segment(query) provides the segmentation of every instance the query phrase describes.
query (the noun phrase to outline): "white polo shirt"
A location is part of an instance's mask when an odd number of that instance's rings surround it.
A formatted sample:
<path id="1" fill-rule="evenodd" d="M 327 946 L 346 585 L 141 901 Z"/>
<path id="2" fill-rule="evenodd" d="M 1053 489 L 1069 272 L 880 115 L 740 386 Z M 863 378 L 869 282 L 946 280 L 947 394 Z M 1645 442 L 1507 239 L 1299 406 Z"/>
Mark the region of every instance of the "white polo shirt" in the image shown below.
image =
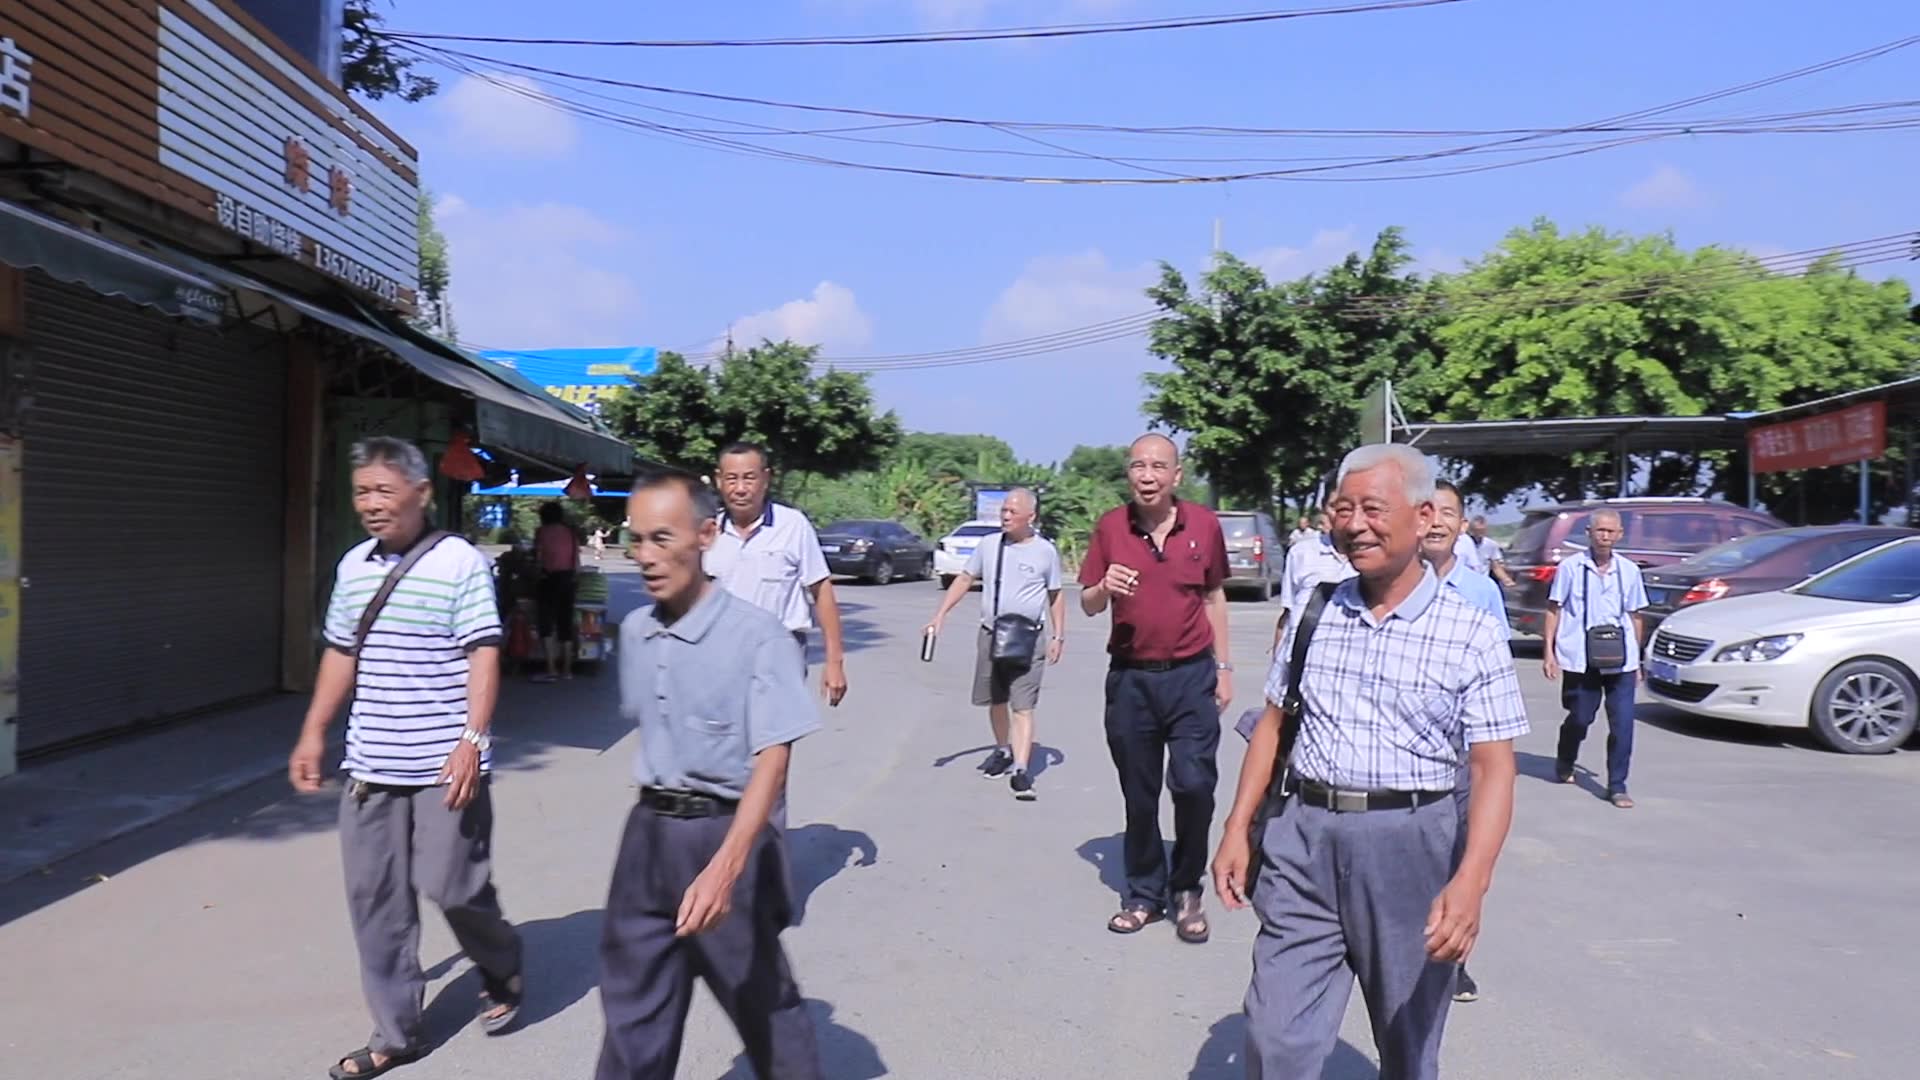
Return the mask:
<path id="1" fill-rule="evenodd" d="M 777 616 L 789 631 L 808 631 L 814 623 L 808 588 L 830 576 L 814 527 L 804 513 L 794 508 L 769 501 L 761 519 L 743 536 L 723 510 L 719 520 L 719 536 L 704 557 L 704 571 L 731 594 Z"/>
<path id="2" fill-rule="evenodd" d="M 1454 548 L 1455 559 L 1473 573 L 1490 574 L 1490 569 L 1484 557 L 1482 549 L 1472 537 L 1463 532 L 1457 536 Z"/>
<path id="3" fill-rule="evenodd" d="M 1330 534 L 1316 533 L 1311 537 L 1289 548 L 1286 561 L 1284 607 L 1297 615 L 1302 613 L 1318 585 L 1324 582 L 1341 582 L 1356 575 L 1350 563 L 1335 549 Z"/>

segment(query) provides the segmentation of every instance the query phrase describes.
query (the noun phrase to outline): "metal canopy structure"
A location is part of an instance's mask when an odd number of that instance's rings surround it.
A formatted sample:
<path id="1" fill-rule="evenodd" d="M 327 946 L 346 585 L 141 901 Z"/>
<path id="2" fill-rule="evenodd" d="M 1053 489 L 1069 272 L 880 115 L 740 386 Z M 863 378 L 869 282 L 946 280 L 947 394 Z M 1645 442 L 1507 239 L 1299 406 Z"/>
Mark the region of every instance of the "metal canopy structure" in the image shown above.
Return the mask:
<path id="1" fill-rule="evenodd" d="M 1625 454 L 1680 450 L 1737 450 L 1743 448 L 1750 415 L 1683 417 L 1617 417 L 1453 422 L 1403 425 L 1396 433 L 1396 439 L 1416 446 L 1429 454 L 1445 457 L 1537 455 L 1595 451 Z"/>

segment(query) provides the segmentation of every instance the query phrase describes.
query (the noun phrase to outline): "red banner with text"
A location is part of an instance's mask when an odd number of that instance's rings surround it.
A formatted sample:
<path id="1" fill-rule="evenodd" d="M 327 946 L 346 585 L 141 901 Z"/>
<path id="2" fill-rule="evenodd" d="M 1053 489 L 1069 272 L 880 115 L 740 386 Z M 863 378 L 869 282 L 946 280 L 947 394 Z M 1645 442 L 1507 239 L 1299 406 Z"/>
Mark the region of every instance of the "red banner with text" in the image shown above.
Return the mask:
<path id="1" fill-rule="evenodd" d="M 1747 434 L 1753 472 L 1769 473 L 1841 465 L 1879 458 L 1886 450 L 1886 405 L 1881 400 L 1804 418 L 1755 428 Z"/>

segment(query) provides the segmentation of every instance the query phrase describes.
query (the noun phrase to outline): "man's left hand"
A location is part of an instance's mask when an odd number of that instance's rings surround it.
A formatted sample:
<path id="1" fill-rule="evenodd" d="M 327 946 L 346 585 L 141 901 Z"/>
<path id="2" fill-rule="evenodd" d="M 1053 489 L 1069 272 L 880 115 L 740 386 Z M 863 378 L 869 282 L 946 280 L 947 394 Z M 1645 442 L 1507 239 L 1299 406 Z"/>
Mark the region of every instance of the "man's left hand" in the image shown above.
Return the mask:
<path id="1" fill-rule="evenodd" d="M 707 865 L 685 892 L 676 919 L 675 936 L 682 938 L 706 932 L 717 926 L 731 912 L 733 891 L 740 872 L 738 868 L 723 864 L 717 859 Z"/>
<path id="2" fill-rule="evenodd" d="M 444 801 L 445 806 L 454 810 L 464 810 L 476 795 L 481 776 L 479 749 L 470 743 L 461 740 L 449 756 L 435 783 L 447 785 Z"/>
<path id="3" fill-rule="evenodd" d="M 1425 928 L 1427 951 L 1430 958 L 1438 962 L 1464 962 L 1477 941 L 1484 891 L 1474 883 L 1456 876 L 1446 886 L 1432 904 Z"/>
<path id="4" fill-rule="evenodd" d="M 1233 691 L 1232 672 L 1225 669 L 1218 669 L 1217 676 L 1215 698 L 1218 709 L 1223 713 L 1227 710 L 1233 699 Z"/>
<path id="5" fill-rule="evenodd" d="M 839 706 L 846 694 L 848 687 L 843 661 L 828 661 L 824 668 L 821 685 L 823 696 L 831 707 Z"/>
<path id="6" fill-rule="evenodd" d="M 1050 665 L 1056 665 L 1060 662 L 1064 649 L 1064 639 L 1055 638 L 1050 641 L 1047 653 L 1047 660 Z"/>

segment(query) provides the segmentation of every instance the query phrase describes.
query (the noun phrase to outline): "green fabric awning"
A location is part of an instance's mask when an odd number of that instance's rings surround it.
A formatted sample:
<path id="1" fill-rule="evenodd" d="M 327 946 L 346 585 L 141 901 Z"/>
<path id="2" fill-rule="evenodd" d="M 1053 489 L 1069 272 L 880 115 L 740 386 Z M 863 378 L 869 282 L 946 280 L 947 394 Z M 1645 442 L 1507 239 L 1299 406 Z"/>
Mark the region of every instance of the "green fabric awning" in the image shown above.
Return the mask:
<path id="1" fill-rule="evenodd" d="M 0 199 L 0 261 L 21 270 L 37 270 L 57 280 L 153 308 L 167 315 L 218 324 L 226 314 L 225 297 L 212 282 L 124 245 L 51 217 Z"/>

